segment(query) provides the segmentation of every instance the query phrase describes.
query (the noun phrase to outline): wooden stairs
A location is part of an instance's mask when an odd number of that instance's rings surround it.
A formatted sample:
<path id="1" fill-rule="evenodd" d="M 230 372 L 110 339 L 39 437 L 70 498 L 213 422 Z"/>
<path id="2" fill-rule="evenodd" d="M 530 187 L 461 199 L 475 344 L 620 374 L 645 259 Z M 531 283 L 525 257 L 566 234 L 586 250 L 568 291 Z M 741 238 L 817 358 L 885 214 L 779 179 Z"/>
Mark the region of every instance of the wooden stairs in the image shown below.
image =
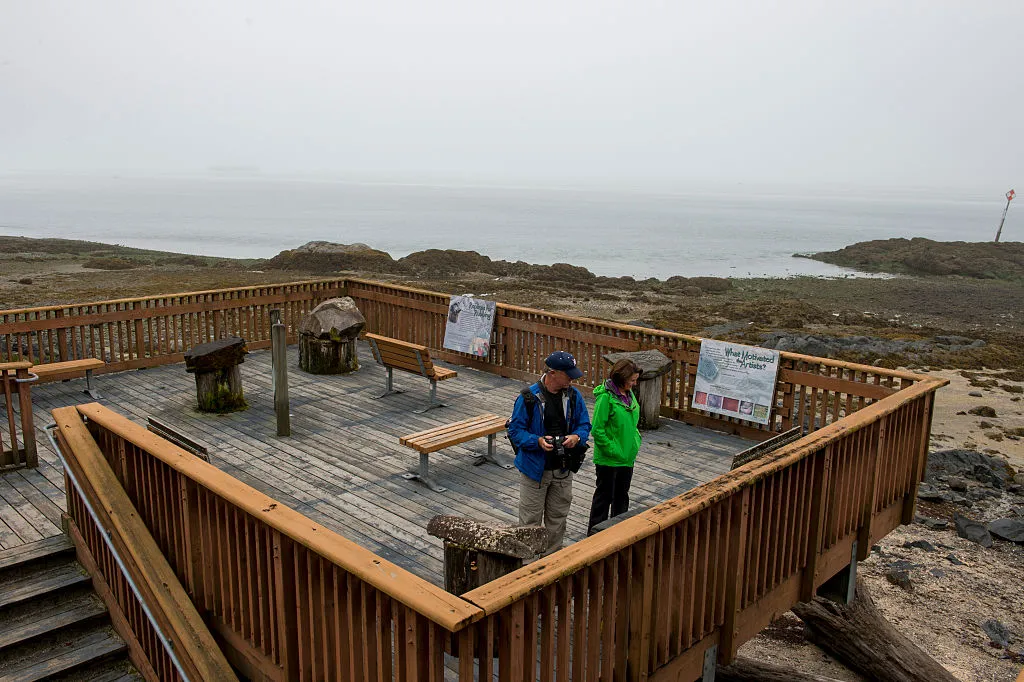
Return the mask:
<path id="1" fill-rule="evenodd" d="M 66 536 L 60 535 L 16 548 L 0 551 L 0 682 L 27 682 L 38 680 L 125 682 L 143 679 L 128 660 L 126 643 L 112 628 L 106 607 L 93 590 L 90 577 L 76 560 L 73 545 Z"/>

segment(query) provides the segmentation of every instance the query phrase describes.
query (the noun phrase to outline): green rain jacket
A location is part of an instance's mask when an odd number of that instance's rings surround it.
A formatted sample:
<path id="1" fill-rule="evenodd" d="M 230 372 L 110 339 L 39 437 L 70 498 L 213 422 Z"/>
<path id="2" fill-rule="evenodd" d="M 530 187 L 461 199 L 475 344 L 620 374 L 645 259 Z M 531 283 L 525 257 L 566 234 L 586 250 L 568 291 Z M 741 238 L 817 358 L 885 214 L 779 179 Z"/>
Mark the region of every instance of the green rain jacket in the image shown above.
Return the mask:
<path id="1" fill-rule="evenodd" d="M 632 403 L 628 409 L 605 383 L 594 388 L 595 406 L 592 421 L 591 435 L 594 442 L 593 460 L 596 465 L 633 467 L 641 444 L 641 437 L 637 426 L 639 421 L 640 413 L 639 405 L 632 391 L 628 392 Z"/>

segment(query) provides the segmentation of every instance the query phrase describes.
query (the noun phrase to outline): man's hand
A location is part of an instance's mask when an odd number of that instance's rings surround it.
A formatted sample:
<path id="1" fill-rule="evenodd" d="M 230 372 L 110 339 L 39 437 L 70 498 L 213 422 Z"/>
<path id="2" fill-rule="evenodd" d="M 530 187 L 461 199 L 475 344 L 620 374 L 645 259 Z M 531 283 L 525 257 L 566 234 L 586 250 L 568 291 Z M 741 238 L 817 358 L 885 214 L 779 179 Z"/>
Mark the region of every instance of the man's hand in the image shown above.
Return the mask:
<path id="1" fill-rule="evenodd" d="M 553 445 L 548 435 L 543 437 L 539 437 L 537 441 L 542 450 L 549 452 L 553 450 Z"/>
<path id="2" fill-rule="evenodd" d="M 571 434 L 565 438 L 563 442 L 564 447 L 570 449 L 575 447 L 579 444 L 580 440 L 579 436 L 575 434 Z"/>

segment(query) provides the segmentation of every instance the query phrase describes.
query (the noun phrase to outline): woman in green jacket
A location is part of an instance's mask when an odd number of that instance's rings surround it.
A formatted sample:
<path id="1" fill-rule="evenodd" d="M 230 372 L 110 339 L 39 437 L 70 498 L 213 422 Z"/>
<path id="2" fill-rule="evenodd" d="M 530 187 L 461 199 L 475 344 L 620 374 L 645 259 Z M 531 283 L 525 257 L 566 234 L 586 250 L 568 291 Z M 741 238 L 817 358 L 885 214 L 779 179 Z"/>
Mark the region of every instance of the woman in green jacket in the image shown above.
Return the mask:
<path id="1" fill-rule="evenodd" d="M 591 508 L 588 529 L 588 536 L 593 533 L 594 526 L 627 510 L 629 503 L 628 494 L 635 462 L 641 441 L 638 425 L 640 412 L 638 403 L 631 389 L 639 379 L 640 371 L 632 360 L 622 359 L 613 365 L 608 381 L 594 389 L 595 402 L 591 433 L 594 443 L 593 459 L 596 469 L 597 482 Z"/>

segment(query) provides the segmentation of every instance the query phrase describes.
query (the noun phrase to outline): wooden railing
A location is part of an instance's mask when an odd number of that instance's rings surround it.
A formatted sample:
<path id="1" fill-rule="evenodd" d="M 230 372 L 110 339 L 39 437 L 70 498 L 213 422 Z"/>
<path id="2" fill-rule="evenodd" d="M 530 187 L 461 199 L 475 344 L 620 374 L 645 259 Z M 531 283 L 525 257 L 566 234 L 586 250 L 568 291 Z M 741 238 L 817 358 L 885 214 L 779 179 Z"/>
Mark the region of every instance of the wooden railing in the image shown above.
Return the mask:
<path id="1" fill-rule="evenodd" d="M 838 420 L 915 383 L 921 378 L 914 374 L 796 354 L 782 352 L 772 424 L 760 426 L 702 411 L 691 403 L 701 339 L 697 337 L 598 320 L 575 317 L 498 303 L 491 350 L 486 359 L 442 349 L 449 299 L 449 295 L 367 280 L 347 279 L 345 289 L 367 319 L 367 331 L 429 346 L 436 357 L 511 378 L 534 380 L 543 370 L 543 359 L 554 350 L 567 350 L 575 356 L 584 375 L 579 383 L 594 387 L 605 380 L 610 366 L 601 357 L 607 353 L 657 348 L 673 360 L 663 386 L 662 414 L 702 426 L 728 430 L 758 440 L 799 425 L 809 432 Z"/>
<path id="2" fill-rule="evenodd" d="M 89 431 L 177 577 L 218 638 L 229 660 L 248 678 L 258 680 L 340 680 L 441 679 L 446 636 L 481 615 L 478 608 L 409 573 L 279 503 L 101 405 L 94 403 L 77 406 L 78 414 L 87 419 Z"/>
<path id="3" fill-rule="evenodd" d="M 488 679 L 496 672 L 501 680 L 697 679 L 711 646 L 719 662 L 731 661 L 739 645 L 868 550 L 876 540 L 912 517 L 917 485 L 924 467 L 933 392 L 943 383 L 927 379 L 780 450 L 471 592 L 455 597 L 342 538 L 96 403 L 76 408 L 179 579 L 220 640 L 231 662 L 252 679 L 340 680 L 443 679 L 446 651 L 459 680 Z"/>
<path id="4" fill-rule="evenodd" d="M 114 626 L 127 642 L 131 660 L 145 679 L 151 682 L 166 681 L 238 680 L 229 664 L 171 570 L 170 566 L 123 489 L 74 408 L 54 409 L 56 446 L 64 465 L 68 505 L 68 531 L 74 542 L 79 560 L 92 576 L 94 586 L 110 611 Z"/>
<path id="5" fill-rule="evenodd" d="M 26 360 L 34 364 L 89 358 L 103 359 L 107 364 L 103 372 L 120 371 L 183 361 L 184 353 L 193 346 L 230 335 L 245 337 L 250 349 L 270 348 L 270 309 L 281 308 L 283 321 L 292 328 L 321 300 L 343 294 L 344 280 L 319 280 L 314 281 L 113 300 L 94 303 L 0 311 L 0 360 Z"/>
<path id="6" fill-rule="evenodd" d="M 4 402 L 4 410 L 5 418 L 0 426 L 0 471 L 16 468 L 37 466 L 37 452 L 31 398 L 31 384 L 34 378 L 29 371 L 32 363 L 25 361 L 0 363 L 0 385 Z M 4 432 L 6 426 L 6 436 Z"/>
<path id="7" fill-rule="evenodd" d="M 551 556 L 461 596 L 486 612 L 488 616 L 461 634 L 460 646 L 491 642 L 489 632 L 498 631 L 497 664 L 501 679 L 570 679 L 691 680 L 700 677 L 706 650 L 715 645 L 718 662 L 730 662 L 741 644 L 798 601 L 808 599 L 820 585 L 851 563 L 854 551 L 863 560 L 873 542 L 912 517 L 917 484 L 924 463 L 932 395 L 941 382 L 924 381 L 900 394 L 872 405 L 845 422 L 834 423 L 760 461 L 755 461 Z"/>
<path id="8" fill-rule="evenodd" d="M 563 349 L 574 353 L 584 374 L 582 385 L 595 386 L 605 380 L 609 368 L 601 356 L 610 352 L 657 348 L 673 360 L 663 385 L 662 414 L 697 425 L 710 426 L 760 440 L 798 425 L 808 432 L 834 422 L 915 383 L 920 377 L 908 373 L 782 352 L 772 423 L 762 426 L 698 410 L 691 402 L 701 338 L 598 320 L 575 317 L 498 303 L 490 355 L 485 359 L 442 349 L 449 295 L 361 279 L 330 279 L 284 284 L 124 299 L 94 303 L 0 311 L 0 360 L 26 360 L 35 364 L 92 357 L 106 361 L 106 372 L 181 362 L 186 351 L 197 344 L 229 335 L 245 337 L 251 350 L 270 347 L 270 310 L 279 307 L 292 334 L 303 316 L 324 298 L 351 295 L 367 319 L 367 331 L 426 345 L 441 359 L 519 379 L 533 379 L 543 370 L 542 361 L 552 350 Z"/>
<path id="9" fill-rule="evenodd" d="M 112 368 L 174 362 L 190 344 L 228 333 L 268 339 L 267 308 L 290 304 L 289 325 L 324 296 L 344 294 L 354 297 L 371 331 L 425 345 L 443 359 L 514 378 L 535 379 L 548 352 L 562 348 L 576 355 L 588 386 L 605 379 L 604 353 L 657 347 L 673 360 L 662 400 L 662 414 L 760 439 L 799 425 L 807 434 L 767 456 L 461 597 L 452 596 L 331 532 L 96 404 L 77 408 L 148 529 L 236 667 L 255 679 L 441 679 L 446 653 L 460 680 L 487 679 L 493 671 L 503 680 L 696 679 L 709 650 L 722 663 L 775 616 L 812 593 L 898 524 L 910 521 L 926 455 L 934 391 L 946 383 L 907 373 L 782 352 L 773 423 L 760 428 L 700 411 L 690 403 L 700 338 L 499 304 L 491 355 L 485 360 L 441 350 L 448 295 L 363 280 L 349 279 L 195 294 L 114 303 L 117 327 L 102 338 L 129 338 L 128 358 L 113 357 Z M 74 339 L 75 352 L 97 323 L 66 312 L 91 306 L 69 306 L 61 317 L 36 310 L 0 313 L 0 349 L 60 343 L 61 329 Z M 183 306 L 212 306 L 211 310 L 155 305 L 166 298 L 184 300 Z M 141 338 L 144 346 L 132 356 L 131 346 Z"/>

